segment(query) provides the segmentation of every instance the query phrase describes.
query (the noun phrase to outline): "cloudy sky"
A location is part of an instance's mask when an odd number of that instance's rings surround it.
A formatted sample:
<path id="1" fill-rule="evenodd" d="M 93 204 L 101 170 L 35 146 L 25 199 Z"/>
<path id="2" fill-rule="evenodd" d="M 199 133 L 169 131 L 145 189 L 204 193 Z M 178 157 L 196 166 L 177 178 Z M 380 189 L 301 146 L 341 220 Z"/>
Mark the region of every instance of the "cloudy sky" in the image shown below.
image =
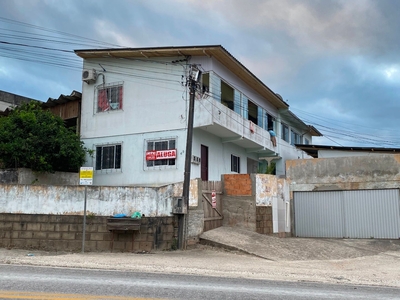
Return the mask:
<path id="1" fill-rule="evenodd" d="M 282 96 L 290 104 L 290 109 L 306 123 L 314 125 L 324 134 L 324 138 L 313 139 L 314 144 L 353 146 L 400 147 L 399 117 L 400 109 L 400 20 L 398 16 L 400 1 L 393 0 L 110 0 L 0 0 L 0 90 L 44 101 L 65 94 L 69 95 L 74 90 L 81 91 L 81 59 L 73 53 L 72 49 L 81 49 L 122 46 L 127 47 L 188 46 L 201 45 L 222 45 L 271 89 Z"/>

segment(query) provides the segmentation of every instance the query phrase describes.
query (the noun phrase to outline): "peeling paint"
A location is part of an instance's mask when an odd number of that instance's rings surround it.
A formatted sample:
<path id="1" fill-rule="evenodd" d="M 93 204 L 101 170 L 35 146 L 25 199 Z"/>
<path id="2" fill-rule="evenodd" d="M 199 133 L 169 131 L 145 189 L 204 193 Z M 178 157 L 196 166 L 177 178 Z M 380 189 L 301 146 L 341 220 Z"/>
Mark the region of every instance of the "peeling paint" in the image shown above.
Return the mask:
<path id="1" fill-rule="evenodd" d="M 87 211 L 99 216 L 111 216 L 118 213 L 122 213 L 129 216 L 137 211 L 146 216 L 167 216 L 171 215 L 172 209 L 172 200 L 174 196 L 181 196 L 182 184 L 172 185 L 160 187 L 109 187 L 87 186 Z M 83 214 L 85 191 L 85 187 L 81 186 L 18 185 L 16 184 L 4 184 L 0 186 L 0 213 L 50 214 L 61 214 L 66 215 L 79 214 Z M 190 186 L 192 203 L 197 203 L 197 181 L 193 180 Z"/>

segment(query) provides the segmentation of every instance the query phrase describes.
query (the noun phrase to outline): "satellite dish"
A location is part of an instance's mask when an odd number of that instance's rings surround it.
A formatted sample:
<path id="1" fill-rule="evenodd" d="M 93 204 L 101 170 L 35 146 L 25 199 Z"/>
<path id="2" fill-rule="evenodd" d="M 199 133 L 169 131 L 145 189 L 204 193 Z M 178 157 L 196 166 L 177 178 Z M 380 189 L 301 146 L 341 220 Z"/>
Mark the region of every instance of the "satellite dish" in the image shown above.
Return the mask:
<path id="1" fill-rule="evenodd" d="M 283 101 L 284 101 L 281 95 L 277 93 L 276 92 L 276 96 L 282 100 Z"/>

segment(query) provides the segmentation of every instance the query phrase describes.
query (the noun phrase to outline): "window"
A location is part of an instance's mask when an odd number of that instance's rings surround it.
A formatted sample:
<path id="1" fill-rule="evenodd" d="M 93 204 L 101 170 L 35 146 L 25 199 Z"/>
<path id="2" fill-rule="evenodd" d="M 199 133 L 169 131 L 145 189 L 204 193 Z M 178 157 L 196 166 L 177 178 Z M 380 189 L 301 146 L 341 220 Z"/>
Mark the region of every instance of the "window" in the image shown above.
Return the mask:
<path id="1" fill-rule="evenodd" d="M 240 157 L 233 155 L 231 155 L 231 171 L 233 172 L 240 173 Z"/>
<path id="2" fill-rule="evenodd" d="M 227 107 L 232 110 L 234 110 L 234 89 L 227 84 L 225 82 L 221 81 L 221 103 Z"/>
<path id="3" fill-rule="evenodd" d="M 289 142 L 289 129 L 287 125 L 283 123 L 282 124 L 282 135 L 281 137 L 284 141 Z"/>
<path id="4" fill-rule="evenodd" d="M 122 83 L 117 83 L 115 84 L 101 85 L 97 87 L 97 105 L 96 112 L 104 112 L 114 110 L 118 110 L 122 109 L 123 97 L 123 90 Z"/>
<path id="5" fill-rule="evenodd" d="M 146 161 L 147 167 L 166 166 L 176 166 L 176 143 L 175 139 L 166 139 L 168 140 L 147 141 Z M 170 150 L 172 151 L 165 151 Z"/>
<path id="6" fill-rule="evenodd" d="M 266 113 L 266 122 L 264 124 L 264 129 L 268 130 L 272 130 L 275 131 L 275 118 L 271 115 L 268 113 Z"/>
<path id="7" fill-rule="evenodd" d="M 296 132 L 292 130 L 291 131 L 291 145 L 300 144 L 301 142 L 300 143 L 301 138 L 299 134 Z"/>
<path id="8" fill-rule="evenodd" d="M 304 138 L 304 143 L 305 145 L 309 145 L 310 142 L 309 141 L 307 138 Z"/>
<path id="9" fill-rule="evenodd" d="M 254 124 L 258 124 L 258 106 L 249 100 L 248 101 L 248 119 L 254 123 Z"/>
<path id="10" fill-rule="evenodd" d="M 120 169 L 121 167 L 121 144 L 116 144 L 118 145 L 111 145 L 97 146 L 96 149 L 96 170 L 115 169 Z"/>
<path id="11" fill-rule="evenodd" d="M 209 73 L 203 73 L 202 76 L 202 93 L 208 93 L 210 90 L 210 77 Z"/>

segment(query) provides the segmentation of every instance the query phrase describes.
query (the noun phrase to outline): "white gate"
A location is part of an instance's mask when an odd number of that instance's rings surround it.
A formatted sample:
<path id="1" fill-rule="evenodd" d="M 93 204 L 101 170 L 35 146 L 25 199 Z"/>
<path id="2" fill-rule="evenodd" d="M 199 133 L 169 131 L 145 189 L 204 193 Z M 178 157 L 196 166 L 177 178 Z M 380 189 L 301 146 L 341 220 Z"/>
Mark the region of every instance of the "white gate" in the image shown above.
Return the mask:
<path id="1" fill-rule="evenodd" d="M 295 234 L 299 237 L 351 238 L 371 238 L 394 239 L 400 238 L 400 210 L 399 189 L 386 189 L 384 190 L 363 190 L 341 191 L 301 192 L 294 192 L 294 212 Z"/>

